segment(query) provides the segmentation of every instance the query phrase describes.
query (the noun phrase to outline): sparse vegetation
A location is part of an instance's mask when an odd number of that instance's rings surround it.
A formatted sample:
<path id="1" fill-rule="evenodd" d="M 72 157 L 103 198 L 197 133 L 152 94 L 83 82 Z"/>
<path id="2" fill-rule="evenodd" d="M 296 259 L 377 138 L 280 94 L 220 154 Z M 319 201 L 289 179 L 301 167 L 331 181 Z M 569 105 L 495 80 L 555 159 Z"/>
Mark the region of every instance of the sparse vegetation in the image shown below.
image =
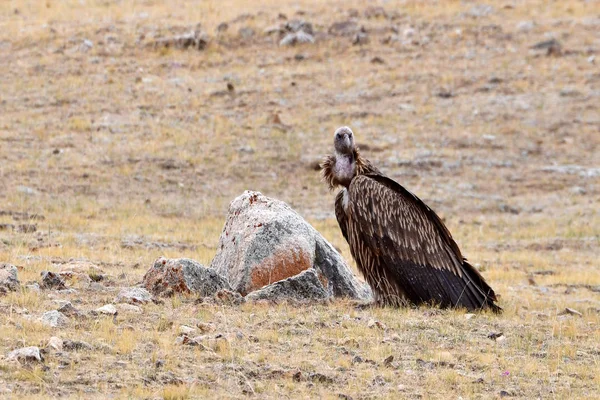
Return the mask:
<path id="1" fill-rule="evenodd" d="M 0 297 L 0 397 L 145 398 L 470 398 L 593 398 L 600 384 L 600 164 L 599 73 L 600 19 L 595 1 L 527 2 L 407 1 L 398 2 L 320 1 L 184 1 L 173 7 L 164 1 L 0 1 L 0 239 L 0 261 L 17 265 L 21 289 Z M 311 166 L 330 149 L 333 130 L 342 124 L 352 126 L 367 158 L 434 208 L 444 219 L 468 259 L 480 269 L 498 294 L 505 312 L 501 316 L 429 309 L 360 309 L 345 301 L 308 307 L 253 305 L 230 306 L 201 303 L 189 296 L 141 305 L 142 313 L 122 309 L 115 317 L 89 313 L 114 300 L 119 287 L 136 285 L 156 257 L 188 257 L 209 265 L 215 251 L 229 201 L 249 188 L 290 203 L 353 263 L 333 214 L 333 198 Z M 317 33 L 315 44 L 284 48 L 263 30 L 283 21 L 278 13 L 312 22 Z M 43 364 L 21 365 L 6 358 L 12 350 L 27 346 L 45 347 L 52 336 L 89 343 L 91 350 L 48 350 Z M 190 30 L 198 25 L 213 38 L 205 50 L 154 49 L 146 45 L 157 35 Z M 66 282 L 76 293 L 34 289 L 42 271 L 73 270 L 76 277 Z M 56 309 L 67 300 L 87 316 L 71 317 L 67 328 L 51 328 L 38 321 L 43 312 Z M 353 18 L 365 28 L 370 40 L 367 45 L 352 46 L 352 37 L 327 35 L 329 25 Z M 207 337 L 198 346 L 176 343 L 181 324 Z M 552 37 L 561 43 L 559 54 L 531 47 Z M 251 26 L 255 35 L 242 41 L 238 31 Z M 217 34 L 215 28 L 226 21 L 230 29 Z M 38 230 L 17 229 L 18 224 L 34 224 Z M 75 266 L 86 259 L 94 268 Z"/>

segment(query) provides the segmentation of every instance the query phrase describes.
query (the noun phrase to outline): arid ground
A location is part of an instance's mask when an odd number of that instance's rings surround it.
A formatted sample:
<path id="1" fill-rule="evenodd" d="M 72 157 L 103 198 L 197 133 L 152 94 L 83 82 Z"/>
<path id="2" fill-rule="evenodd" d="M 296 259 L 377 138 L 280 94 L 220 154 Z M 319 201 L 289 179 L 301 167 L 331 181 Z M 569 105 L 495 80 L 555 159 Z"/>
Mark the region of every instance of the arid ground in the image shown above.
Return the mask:
<path id="1" fill-rule="evenodd" d="M 22 289 L 0 297 L 0 398 L 329 398 L 333 399 L 426 398 L 599 398 L 600 368 L 600 2 L 596 1 L 434 1 L 181 1 L 175 6 L 159 0 L 120 0 L 2 1 L 0 7 L 0 260 L 17 266 Z M 248 188 L 287 202 L 312 224 L 354 265 L 333 213 L 333 196 L 321 181 L 314 164 L 331 149 L 333 130 L 342 124 L 352 127 L 364 154 L 383 171 L 419 196 L 442 216 L 462 250 L 501 297 L 502 316 L 430 309 L 361 309 L 346 300 L 312 306 L 245 304 L 238 306 L 200 303 L 194 297 L 176 297 L 120 311 L 115 318 L 90 313 L 113 300 L 120 287 L 135 285 L 157 257 L 186 257 L 210 264 L 231 200 Z M 26 346 L 45 347 L 52 336 L 89 345 L 47 352 L 43 363 L 21 365 L 7 359 L 10 351 Z M 34 290 L 43 270 L 59 272 L 67 267 L 90 271 L 90 280 L 69 280 L 70 291 Z M 314 43 L 280 47 L 278 28 L 296 19 L 312 23 Z M 42 313 L 57 309 L 66 300 L 85 315 L 58 329 L 39 322 Z M 213 348 L 191 347 L 175 343 L 182 324 L 221 338 Z M 162 47 L 158 41 L 193 30 L 203 31 L 209 42 L 203 49 Z"/>

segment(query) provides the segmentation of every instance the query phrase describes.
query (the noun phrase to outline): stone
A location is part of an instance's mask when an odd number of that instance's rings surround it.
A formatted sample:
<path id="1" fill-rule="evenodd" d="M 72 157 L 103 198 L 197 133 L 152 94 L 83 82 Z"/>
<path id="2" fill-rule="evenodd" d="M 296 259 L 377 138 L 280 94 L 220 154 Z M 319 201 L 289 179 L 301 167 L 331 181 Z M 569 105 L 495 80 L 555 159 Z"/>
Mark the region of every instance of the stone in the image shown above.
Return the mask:
<path id="1" fill-rule="evenodd" d="M 119 312 L 126 312 L 136 314 L 140 314 L 144 311 L 138 306 L 126 303 L 120 303 L 116 305 L 116 307 Z"/>
<path id="2" fill-rule="evenodd" d="M 280 46 L 293 46 L 299 44 L 307 44 L 315 42 L 314 36 L 310 34 L 303 31 L 297 32 L 291 32 L 287 34 L 283 37 L 279 43 Z"/>
<path id="3" fill-rule="evenodd" d="M 145 288 L 133 287 L 123 288 L 116 297 L 115 302 L 119 302 L 133 304 L 144 304 L 150 302 L 152 299 L 152 295 Z"/>
<path id="4" fill-rule="evenodd" d="M 83 314 L 77 309 L 69 302 L 67 302 L 61 306 L 58 310 L 61 313 L 69 317 L 83 317 Z"/>
<path id="5" fill-rule="evenodd" d="M 115 306 L 111 304 L 107 304 L 95 310 L 95 311 L 100 314 L 111 315 L 115 315 L 117 314 L 117 310 Z"/>
<path id="6" fill-rule="evenodd" d="M 208 268 L 193 260 L 184 258 L 178 259 L 173 259 L 159 258 L 154 263 L 152 267 L 145 274 L 143 280 L 143 286 L 153 294 L 159 296 L 170 296 L 176 293 L 193 293 L 203 297 L 212 296 L 221 289 L 232 290 L 226 279 L 222 276 L 214 268 Z"/>
<path id="7" fill-rule="evenodd" d="M 247 191 L 231 202 L 227 217 L 211 267 L 218 273 L 227 278 L 233 289 L 244 296 L 254 291 L 312 268 L 322 285 L 330 296 L 362 300 L 372 300 L 370 288 L 358 280 L 352 273 L 341 256 L 318 232 L 290 207 L 284 202 L 264 196 L 259 192 Z"/>
<path id="8" fill-rule="evenodd" d="M 330 295 L 320 280 L 315 269 L 311 268 L 294 276 L 274 283 L 252 292 L 245 297 L 250 301 L 264 300 L 277 301 L 287 300 L 310 301 L 323 301 L 328 299 Z"/>
<path id="9" fill-rule="evenodd" d="M 54 328 L 59 327 L 64 327 L 68 325 L 70 321 L 69 318 L 64 315 L 60 312 L 56 310 L 52 310 L 44 313 L 40 318 L 41 322 L 49 326 Z"/>
<path id="10" fill-rule="evenodd" d="M 41 275 L 42 277 L 42 281 L 41 285 L 40 285 L 42 289 L 46 289 L 63 290 L 67 288 L 63 279 L 57 274 L 53 272 L 49 271 L 42 271 Z"/>
<path id="11" fill-rule="evenodd" d="M 73 340 L 64 340 L 63 343 L 63 349 L 67 351 L 75 351 L 86 350 L 88 351 L 93 349 L 93 347 L 88 343 L 83 341 Z"/>
<path id="12" fill-rule="evenodd" d="M 190 335 L 196 332 L 196 329 L 192 327 L 184 325 L 181 325 L 179 328 L 179 333 L 181 334 Z"/>
<path id="13" fill-rule="evenodd" d="M 49 339 L 49 340 L 47 344 L 46 349 L 51 349 L 59 352 L 63 350 L 63 340 L 58 337 L 54 336 Z"/>
<path id="14" fill-rule="evenodd" d="M 8 293 L 10 291 L 15 291 L 19 289 L 20 285 L 18 278 L 17 269 L 14 265 L 4 263 L 0 263 L 0 295 Z"/>
<path id="15" fill-rule="evenodd" d="M 34 346 L 26 347 L 15 350 L 9 353 L 7 359 L 17 361 L 21 363 L 42 362 L 44 360 L 39 348 Z"/>
<path id="16" fill-rule="evenodd" d="M 253 28 L 249 27 L 243 27 L 239 29 L 238 34 L 242 39 L 248 39 L 252 38 L 255 34 L 255 32 Z"/>
<path id="17" fill-rule="evenodd" d="M 210 40 L 209 36 L 205 32 L 198 30 L 193 30 L 188 33 L 171 37 L 157 39 L 150 45 L 155 48 L 169 48 L 188 49 L 192 48 L 198 50 L 204 50 L 207 46 Z"/>

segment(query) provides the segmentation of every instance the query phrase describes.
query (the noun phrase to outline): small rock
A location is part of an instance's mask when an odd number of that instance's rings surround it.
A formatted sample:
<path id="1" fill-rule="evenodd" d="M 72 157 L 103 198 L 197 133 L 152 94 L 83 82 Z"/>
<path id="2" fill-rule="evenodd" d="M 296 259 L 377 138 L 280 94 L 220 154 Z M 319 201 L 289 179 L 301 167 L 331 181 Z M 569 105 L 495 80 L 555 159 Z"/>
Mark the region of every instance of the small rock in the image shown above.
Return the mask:
<path id="1" fill-rule="evenodd" d="M 488 335 L 487 337 L 492 340 L 496 341 L 501 338 L 504 338 L 504 334 L 501 332 L 493 332 L 489 334 Z"/>
<path id="2" fill-rule="evenodd" d="M 59 308 L 58 311 L 63 314 L 69 317 L 82 317 L 83 315 L 80 311 L 73 306 L 70 302 L 67 302 Z"/>
<path id="3" fill-rule="evenodd" d="M 575 186 L 570 188 L 570 192 L 574 194 L 583 195 L 587 194 L 587 190 L 584 188 L 579 186 Z"/>
<path id="4" fill-rule="evenodd" d="M 126 303 L 118 303 L 120 304 L 115 305 L 119 312 L 124 312 L 136 314 L 140 314 L 144 311 L 138 306 Z"/>
<path id="5" fill-rule="evenodd" d="M 337 36 L 353 36 L 357 34 L 361 29 L 357 22 L 352 20 L 343 21 L 334 23 L 329 27 L 328 32 L 329 34 Z"/>
<path id="6" fill-rule="evenodd" d="M 384 330 L 387 328 L 386 325 L 379 321 L 372 319 L 370 319 L 367 324 L 368 327 L 371 328 L 378 328 L 382 330 Z"/>
<path id="7" fill-rule="evenodd" d="M 58 274 L 50 271 L 42 271 L 41 275 L 42 279 L 41 288 L 45 289 L 64 290 L 67 289 L 65 283 Z"/>
<path id="8" fill-rule="evenodd" d="M 293 32 L 286 34 L 283 38 L 279 43 L 280 46 L 293 46 L 299 44 L 311 44 L 315 42 L 314 36 L 310 34 L 303 31 L 299 31 L 297 32 Z"/>
<path id="9" fill-rule="evenodd" d="M 170 296 L 176 293 L 192 293 L 197 294 L 202 297 L 212 296 L 221 289 L 231 290 L 229 283 L 215 269 L 206 267 L 193 260 L 184 258 L 178 259 L 172 259 L 160 258 L 155 261 L 153 265 L 146 273 L 143 278 L 143 283 L 144 287 L 155 295 L 164 296 Z"/>
<path id="10" fill-rule="evenodd" d="M 239 29 L 238 34 L 242 39 L 248 39 L 252 38 L 255 34 L 255 30 L 250 27 L 244 27 Z"/>
<path id="11" fill-rule="evenodd" d="M 494 8 L 490 5 L 486 4 L 479 4 L 474 6 L 469 10 L 468 15 L 475 18 L 487 16 L 493 13 L 494 12 Z"/>
<path id="12" fill-rule="evenodd" d="M 30 196 L 39 194 L 39 192 L 35 189 L 30 187 L 24 186 L 17 186 L 17 191 L 19 192 Z"/>
<path id="13" fill-rule="evenodd" d="M 279 301 L 288 299 L 292 299 L 300 301 L 322 301 L 329 298 L 329 293 L 320 280 L 315 270 L 311 268 L 302 272 L 295 276 L 274 283 L 247 295 L 246 299 L 251 301 L 262 300 Z"/>
<path id="14" fill-rule="evenodd" d="M 380 57 L 377 56 L 371 59 L 371 63 L 376 64 L 385 64 L 385 61 Z"/>
<path id="15" fill-rule="evenodd" d="M 68 325 L 70 321 L 68 317 L 56 310 L 52 310 L 44 313 L 40 318 L 41 322 L 53 328 L 58 327 L 64 327 Z"/>
<path id="16" fill-rule="evenodd" d="M 241 304 L 246 301 L 238 292 L 234 292 L 226 289 L 222 289 L 214 294 L 213 298 L 216 304 L 225 305 L 237 305 Z"/>
<path id="17" fill-rule="evenodd" d="M 98 313 L 108 315 L 115 315 L 117 314 L 117 310 L 115 306 L 111 304 L 107 304 L 95 310 Z"/>
<path id="18" fill-rule="evenodd" d="M 223 33 L 227 31 L 229 27 L 229 25 L 225 22 L 223 22 L 219 24 L 216 29 L 217 33 Z"/>
<path id="19" fill-rule="evenodd" d="M 23 364 L 33 362 L 43 362 L 43 357 L 41 353 L 39 348 L 34 346 L 26 347 L 15 350 L 9 353 L 7 359 L 17 361 Z"/>
<path id="20" fill-rule="evenodd" d="M 535 50 L 545 50 L 547 51 L 547 55 L 560 55 L 562 51 L 562 47 L 560 43 L 560 42 L 555 39 L 552 39 L 540 42 L 539 42 L 532 46 L 531 48 Z"/>
<path id="21" fill-rule="evenodd" d="M 144 304 L 149 303 L 152 299 L 152 295 L 146 289 L 137 287 L 131 287 L 127 288 L 123 288 L 116 297 L 115 302 L 120 302 L 134 304 Z"/>
<path id="22" fill-rule="evenodd" d="M 383 364 L 385 366 L 390 366 L 394 359 L 394 357 L 395 356 L 391 355 L 384 359 Z"/>
<path id="23" fill-rule="evenodd" d="M 517 24 L 516 29 L 520 32 L 529 32 L 534 29 L 535 25 L 536 24 L 532 21 L 522 21 Z"/>
<path id="24" fill-rule="evenodd" d="M 469 320 L 474 318 L 475 316 L 476 315 L 472 313 L 469 313 L 465 314 L 465 319 Z"/>
<path id="25" fill-rule="evenodd" d="M 64 340 L 63 343 L 63 349 L 67 351 L 79 351 L 83 350 L 88 351 L 93 349 L 93 347 L 89 344 L 87 342 L 75 340 Z"/>
<path id="26" fill-rule="evenodd" d="M 8 293 L 10 291 L 15 291 L 19 289 L 20 283 L 18 279 L 17 268 L 13 265 L 4 263 L 0 263 L 0 295 Z"/>
<path id="27" fill-rule="evenodd" d="M 199 50 L 204 50 L 208 45 L 210 38 L 206 33 L 198 30 L 192 30 L 191 32 L 181 35 L 159 39 L 150 44 L 155 48 L 170 48 L 187 49 L 191 48 Z"/>
<path id="28" fill-rule="evenodd" d="M 577 97 L 581 95 L 581 92 L 578 90 L 574 88 L 567 87 L 560 90 L 559 95 L 562 97 Z"/>
<path id="29" fill-rule="evenodd" d="M 62 351 L 63 349 L 63 340 L 55 336 L 54 336 L 50 338 L 46 347 L 48 350 L 48 348 L 52 349 L 56 351 Z"/>
<path id="30" fill-rule="evenodd" d="M 366 32 L 358 32 L 354 37 L 352 43 L 354 45 L 364 45 L 369 43 L 369 38 Z"/>
<path id="31" fill-rule="evenodd" d="M 190 335 L 196 332 L 196 329 L 192 327 L 184 325 L 181 325 L 179 328 L 179 332 L 182 334 Z"/>
<path id="32" fill-rule="evenodd" d="M 215 330 L 215 326 L 212 324 L 208 323 L 198 322 L 196 325 L 196 326 L 200 331 L 201 333 L 205 333 L 214 331 Z"/>
<path id="33" fill-rule="evenodd" d="M 564 315 L 568 314 L 571 315 L 575 315 L 581 317 L 583 316 L 582 313 L 574 309 L 570 308 L 565 308 L 565 310 L 560 314 L 558 315 Z"/>

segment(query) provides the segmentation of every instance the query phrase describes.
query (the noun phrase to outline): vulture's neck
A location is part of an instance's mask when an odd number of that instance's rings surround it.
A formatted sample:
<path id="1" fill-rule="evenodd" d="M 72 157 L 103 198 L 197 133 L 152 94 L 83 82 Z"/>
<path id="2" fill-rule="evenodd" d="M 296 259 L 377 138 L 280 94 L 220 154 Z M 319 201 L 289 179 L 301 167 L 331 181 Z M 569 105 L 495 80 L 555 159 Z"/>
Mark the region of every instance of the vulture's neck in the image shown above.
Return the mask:
<path id="1" fill-rule="evenodd" d="M 355 176 L 370 173 L 380 173 L 368 160 L 361 157 L 357 147 L 351 154 L 342 154 L 336 153 L 327 156 L 321 164 L 321 172 L 323 179 L 328 185 L 330 190 L 334 189 L 338 186 L 348 187 Z"/>

